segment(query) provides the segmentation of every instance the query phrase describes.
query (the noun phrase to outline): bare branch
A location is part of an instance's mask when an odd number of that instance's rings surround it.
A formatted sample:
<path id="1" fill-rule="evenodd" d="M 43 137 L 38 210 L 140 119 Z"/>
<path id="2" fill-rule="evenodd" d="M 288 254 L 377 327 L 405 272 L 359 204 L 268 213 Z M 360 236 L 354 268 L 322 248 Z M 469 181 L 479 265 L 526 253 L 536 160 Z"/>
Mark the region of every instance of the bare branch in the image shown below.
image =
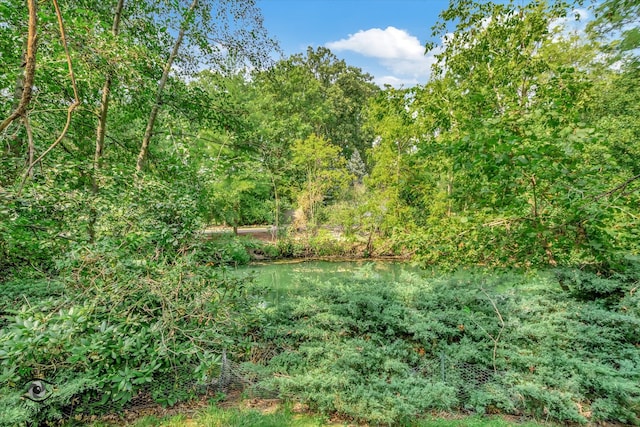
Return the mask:
<path id="1" fill-rule="evenodd" d="M 173 62 L 178 55 L 186 30 L 186 23 L 198 5 L 198 0 L 193 0 L 188 10 L 183 18 L 183 22 L 180 29 L 171 52 L 164 67 L 162 76 L 159 82 L 156 94 L 156 98 L 150 114 L 138 157 L 136 163 L 136 174 L 142 171 L 148 156 L 150 141 L 153 135 L 153 130 L 155 123 L 162 101 L 163 92 L 171 70 Z"/>
<path id="2" fill-rule="evenodd" d="M 501 326 L 499 331 L 496 337 L 491 336 L 493 335 L 488 334 L 494 343 L 492 359 L 493 364 L 494 372 L 497 372 L 496 360 L 497 356 L 497 350 L 498 344 L 505 327 L 505 323 L 501 314 L 497 307 L 495 302 L 484 289 L 481 289 L 482 293 L 487 297 L 494 309 L 494 310 L 498 317 Z"/>

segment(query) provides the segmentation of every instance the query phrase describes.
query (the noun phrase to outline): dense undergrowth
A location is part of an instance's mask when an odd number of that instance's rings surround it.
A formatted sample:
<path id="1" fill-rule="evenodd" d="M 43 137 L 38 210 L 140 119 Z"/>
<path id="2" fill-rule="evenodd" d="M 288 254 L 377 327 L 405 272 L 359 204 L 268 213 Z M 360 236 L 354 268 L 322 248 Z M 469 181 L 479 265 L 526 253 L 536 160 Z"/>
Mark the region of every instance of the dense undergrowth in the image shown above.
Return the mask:
<path id="1" fill-rule="evenodd" d="M 68 2 L 67 8 L 38 8 L 35 1 L 8 0 L 0 5 L 0 392 L 0 425 L 47 425 L 70 415 L 117 412 L 139 396 L 165 406 L 190 399 L 218 381 L 224 358 L 252 363 L 260 389 L 309 404 L 313 410 L 375 424 L 409 423 L 432 410 L 514 414 L 564 422 L 611 421 L 638 425 L 640 414 L 640 302 L 638 294 L 640 242 L 640 133 L 637 1 L 591 1 L 594 19 L 572 36 L 559 24 L 578 12 L 572 1 L 452 1 L 433 28 L 432 40 L 443 40 L 428 83 L 403 89 L 377 87 L 370 76 L 320 47 L 270 64 L 272 42 L 263 31 L 261 16 L 253 1 L 195 1 L 187 13 L 182 2 L 116 2 Z M 226 266 L 248 263 L 254 254 L 267 257 L 411 255 L 418 264 L 450 272 L 462 266 L 518 267 L 528 272 L 475 271 L 424 278 L 409 275 L 394 284 L 370 276 L 326 283 L 304 283 L 310 291 L 270 306 L 250 279 L 227 276 Z M 273 247 L 230 236 L 203 242 L 201 231 L 214 222 L 237 227 L 257 221 L 310 230 L 304 238 L 284 237 Z M 35 377 L 56 383 L 45 401 L 24 400 L 25 386 Z M 205 44 L 205 40 L 228 40 L 233 56 Z M 591 272 L 577 268 L 535 271 L 541 267 L 596 265 Z M 187 31 L 177 38 L 171 28 Z"/>
<path id="2" fill-rule="evenodd" d="M 54 422 L 71 414 L 88 415 L 120 410 L 141 394 L 165 407 L 197 396 L 201 384 L 213 384 L 219 376 L 223 354 L 238 362 L 251 361 L 261 390 L 270 390 L 286 400 L 303 401 L 315 411 L 372 423 L 410 422 L 433 410 L 514 414 L 561 421 L 609 420 L 637 424 L 640 411 L 640 300 L 636 291 L 640 274 L 630 265 L 625 275 L 568 269 L 539 273 L 507 273 L 500 270 L 475 271 L 422 278 L 409 274 L 396 283 L 382 282 L 366 269 L 353 279 L 323 283 L 304 282 L 307 291 L 277 305 L 264 305 L 264 292 L 249 279 L 226 274 L 223 265 L 248 263 L 251 251 L 272 251 L 270 256 L 288 256 L 306 246 L 330 255 L 338 243 L 320 232 L 314 241 L 298 243 L 287 238 L 271 249 L 259 243 L 231 236 L 215 241 L 201 241 L 182 218 L 186 211 L 155 203 L 166 212 L 161 222 L 156 211 L 139 208 L 135 228 L 118 219 L 116 211 L 104 213 L 116 227 L 95 243 L 54 240 L 61 247 L 47 248 L 33 238 L 27 240 L 21 227 L 6 228 L 3 237 L 7 249 L 28 242 L 24 252 L 9 251 L 3 261 L 3 291 L 0 296 L 0 426 Z M 49 400 L 38 403 L 23 399 L 25 385 L 33 378 L 44 378 L 57 384 Z"/>
<path id="3" fill-rule="evenodd" d="M 432 410 L 463 411 L 525 415 L 540 419 L 579 423 L 606 420 L 637 424 L 640 411 L 640 298 L 636 292 L 638 276 L 605 277 L 577 270 L 563 270 L 552 273 L 530 274 L 508 273 L 463 273 L 436 279 L 423 279 L 409 274 L 398 283 L 385 283 L 365 276 L 346 282 L 308 283 L 310 293 L 295 297 L 271 309 L 261 332 L 264 353 L 278 353 L 259 369 L 268 375 L 262 386 L 277 390 L 283 397 L 308 403 L 313 409 L 325 413 L 338 413 L 358 421 L 391 424 L 414 419 Z"/>
<path id="4" fill-rule="evenodd" d="M 195 263 L 192 254 L 152 260 L 121 251 L 82 247 L 69 253 L 59 265 L 60 275 L 56 282 L 46 278 L 16 278 L 5 285 L 11 291 L 3 294 L 0 337 L 0 425 L 21 425 L 56 420 L 72 414 L 91 414 L 119 410 L 140 392 L 145 391 L 157 404 L 168 405 L 195 397 L 197 390 L 190 385 L 210 382 L 218 376 L 222 352 L 242 352 L 249 344 L 247 332 L 257 327 L 258 314 L 253 311 L 258 294 L 247 290 L 248 279 L 226 278 L 222 270 Z M 34 378 L 42 378 L 55 383 L 56 389 L 45 402 L 33 402 L 23 399 L 24 385 Z"/>
<path id="5" fill-rule="evenodd" d="M 222 270 L 193 261 L 194 253 L 152 262 L 85 247 L 67 253 L 59 281 L 35 277 L 10 280 L 3 296 L 2 329 L 0 333 L 1 384 L 0 425 L 22 425 L 35 422 L 54 422 L 69 413 L 98 414 L 124 407 L 139 393 L 147 393 L 157 404 L 170 405 L 196 397 L 198 388 L 182 386 L 210 383 L 218 378 L 223 350 L 236 361 L 245 361 L 259 387 L 286 400 L 306 403 L 314 412 L 375 424 L 413 423 L 435 410 L 484 414 L 508 414 L 562 422 L 613 421 L 638 425 L 640 414 L 640 305 L 638 272 L 606 275 L 575 269 L 559 269 L 528 273 L 490 270 L 473 270 L 424 278 L 408 273 L 392 284 L 379 279 L 371 269 L 363 268 L 354 278 L 315 283 L 301 277 L 304 291 L 276 304 L 264 303 L 264 291 L 247 279 L 232 278 Z M 49 400 L 37 403 L 21 399 L 24 384 L 34 377 L 55 381 L 56 389 Z"/>

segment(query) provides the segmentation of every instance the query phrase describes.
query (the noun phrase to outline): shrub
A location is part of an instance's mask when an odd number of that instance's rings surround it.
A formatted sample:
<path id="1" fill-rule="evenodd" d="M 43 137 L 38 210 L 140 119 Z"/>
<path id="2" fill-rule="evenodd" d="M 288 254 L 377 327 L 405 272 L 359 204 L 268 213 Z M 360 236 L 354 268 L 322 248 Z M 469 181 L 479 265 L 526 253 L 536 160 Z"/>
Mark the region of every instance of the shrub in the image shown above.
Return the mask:
<path id="1" fill-rule="evenodd" d="M 242 239 L 231 234 L 226 234 L 210 240 L 198 243 L 193 255 L 194 262 L 205 263 L 216 265 L 243 265 L 247 264 L 252 260 L 247 249 L 252 244 L 246 239 Z"/>
<path id="2" fill-rule="evenodd" d="M 2 372 L 0 408 L 10 408 L 17 423 L 21 420 L 33 422 L 60 418 L 69 402 L 86 413 L 96 412 L 108 401 L 112 410 L 127 403 L 140 391 L 147 390 L 157 402 L 167 405 L 190 398 L 194 392 L 187 384 L 208 383 L 217 378 L 222 350 L 227 350 L 231 354 L 242 353 L 247 345 L 241 338 L 256 326 L 258 319 L 253 312 L 257 303 L 247 290 L 247 279 L 222 278 L 216 270 L 206 266 L 196 266 L 187 255 L 166 261 L 138 258 L 110 246 L 77 247 L 59 265 L 67 290 L 63 296 L 36 300 L 20 308 L 6 310 L 12 317 L 5 317 L 6 325 L 0 331 L 0 368 Z M 28 401 L 23 412 L 15 408 L 15 398 L 21 394 L 18 388 L 34 377 L 46 378 L 61 386 L 47 404 L 31 405 Z"/>
<path id="3" fill-rule="evenodd" d="M 366 422 L 392 424 L 435 410 L 472 410 L 480 413 L 499 412 L 566 422 L 584 422 L 588 419 L 638 423 L 640 412 L 640 319 L 635 311 L 622 308 L 633 288 L 615 278 L 605 288 L 616 291 L 594 294 L 590 297 L 564 290 L 553 274 L 480 273 L 463 272 L 443 278 L 422 279 L 412 276 L 391 284 L 374 279 L 343 279 L 323 283 L 305 282 L 308 294 L 296 295 L 269 310 L 261 336 L 276 354 L 266 366 L 275 375 L 263 384 L 290 399 L 301 399 L 317 410 L 327 413 L 337 413 Z"/>

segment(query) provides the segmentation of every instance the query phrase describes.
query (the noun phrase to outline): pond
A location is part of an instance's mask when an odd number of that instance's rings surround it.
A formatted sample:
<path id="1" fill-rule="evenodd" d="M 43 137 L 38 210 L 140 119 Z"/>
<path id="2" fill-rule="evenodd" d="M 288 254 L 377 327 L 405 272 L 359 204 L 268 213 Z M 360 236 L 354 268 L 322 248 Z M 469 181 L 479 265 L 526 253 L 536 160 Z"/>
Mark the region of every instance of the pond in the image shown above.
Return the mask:
<path id="1" fill-rule="evenodd" d="M 353 278 L 375 278 L 391 282 L 399 280 L 403 274 L 409 273 L 422 275 L 423 270 L 408 263 L 388 261 L 302 261 L 296 262 L 254 264 L 238 268 L 235 274 L 252 275 L 258 285 L 264 286 L 270 289 L 268 299 L 270 303 L 277 303 L 290 295 L 303 293 L 308 287 L 310 283 Z"/>

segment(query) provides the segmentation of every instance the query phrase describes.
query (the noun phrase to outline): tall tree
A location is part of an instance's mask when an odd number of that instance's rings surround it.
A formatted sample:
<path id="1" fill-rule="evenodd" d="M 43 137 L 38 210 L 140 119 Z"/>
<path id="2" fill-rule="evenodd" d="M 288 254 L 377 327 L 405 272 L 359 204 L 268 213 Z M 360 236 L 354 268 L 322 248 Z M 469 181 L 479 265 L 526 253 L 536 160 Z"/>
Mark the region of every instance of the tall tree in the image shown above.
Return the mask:
<path id="1" fill-rule="evenodd" d="M 107 117 L 109 105 L 109 101 L 112 79 L 111 73 L 107 71 L 102 89 L 98 115 L 98 121 L 96 133 L 96 143 L 94 157 L 92 183 L 92 193 L 96 196 L 99 191 L 99 180 L 98 173 L 103 152 L 107 125 Z M 118 0 L 114 12 L 113 24 L 111 30 L 114 40 L 118 36 L 120 24 L 124 6 L 124 0 Z M 95 241 L 95 225 L 97 218 L 97 211 L 94 205 L 90 209 L 90 216 L 88 224 L 88 228 L 89 238 L 91 242 Z"/>
<path id="2" fill-rule="evenodd" d="M 297 139 L 303 139 L 312 134 L 322 136 L 341 148 L 345 156 L 349 157 L 355 148 L 364 153 L 371 143 L 372 137 L 364 126 L 363 110 L 369 98 L 375 95 L 379 90 L 372 82 L 372 77 L 361 70 L 347 65 L 343 60 L 339 60 L 329 49 L 321 47 L 316 49 L 308 48 L 306 54 L 297 54 L 278 62 L 272 69 L 256 74 L 256 82 L 263 95 L 264 107 L 274 115 L 277 120 L 271 128 L 290 143 Z"/>
<path id="3" fill-rule="evenodd" d="M 174 70 L 174 62 L 180 62 L 182 74 L 188 75 L 198 68 L 206 65 L 220 67 L 224 57 L 231 57 L 239 63 L 247 60 L 258 66 L 269 58 L 265 54 L 275 45 L 267 37 L 259 10 L 253 1 L 239 1 L 235 0 L 220 2 L 209 0 L 193 0 L 188 7 L 177 11 L 181 19 L 177 35 L 163 68 L 156 92 L 155 99 L 150 112 L 136 163 L 136 172 L 141 171 L 148 156 L 149 147 L 160 108 L 163 102 L 164 92 L 170 73 Z M 185 38 L 189 46 L 180 58 L 181 49 Z"/>
<path id="4" fill-rule="evenodd" d="M 183 41 L 188 22 L 192 17 L 194 11 L 198 4 L 198 0 L 193 0 L 190 6 L 184 14 L 182 23 L 172 49 L 163 68 L 162 76 L 159 81 L 154 103 L 151 109 L 140 149 L 136 163 L 136 171 L 140 173 L 147 158 L 149 146 L 159 109 L 161 105 L 164 92 L 168 77 Z"/>
<path id="5" fill-rule="evenodd" d="M 340 154 L 340 148 L 332 144 L 317 135 L 312 135 L 304 140 L 297 140 L 292 148 L 292 161 L 298 172 L 303 178 L 298 194 L 298 205 L 302 210 L 308 223 L 316 225 L 318 211 L 326 199 L 339 195 L 349 183 L 352 177 L 346 168 L 346 161 Z"/>
<path id="6" fill-rule="evenodd" d="M 551 52 L 550 48 L 563 37 L 551 25 L 566 15 L 568 3 L 560 2 L 498 3 L 461 0 L 453 2 L 441 15 L 443 21 L 435 27 L 434 35 L 446 39 L 434 70 L 434 78 L 420 94 L 421 114 L 431 115 L 417 149 L 424 154 L 439 148 L 447 157 L 453 173 L 448 181 L 451 212 L 446 220 L 458 236 L 453 238 L 462 246 L 477 238 L 475 245 L 486 250 L 479 254 L 483 262 L 519 262 L 526 259 L 556 264 L 559 256 L 567 257 L 582 238 L 582 203 L 576 203 L 575 196 L 585 189 L 585 177 L 591 173 L 582 149 L 593 141 L 594 131 L 584 124 L 584 105 L 589 100 L 591 84 L 589 74 Z"/>
<path id="7" fill-rule="evenodd" d="M 370 101 L 366 114 L 368 126 L 376 137 L 372 146 L 368 151 L 373 164 L 371 173 L 365 182 L 373 193 L 378 195 L 378 199 L 382 205 L 379 209 L 385 212 L 384 219 L 390 229 L 399 224 L 407 224 L 405 191 L 411 191 L 408 185 L 412 171 L 410 158 L 415 154 L 417 139 L 417 122 L 414 113 L 414 91 L 410 89 L 395 89 L 388 86 L 378 96 Z"/>

